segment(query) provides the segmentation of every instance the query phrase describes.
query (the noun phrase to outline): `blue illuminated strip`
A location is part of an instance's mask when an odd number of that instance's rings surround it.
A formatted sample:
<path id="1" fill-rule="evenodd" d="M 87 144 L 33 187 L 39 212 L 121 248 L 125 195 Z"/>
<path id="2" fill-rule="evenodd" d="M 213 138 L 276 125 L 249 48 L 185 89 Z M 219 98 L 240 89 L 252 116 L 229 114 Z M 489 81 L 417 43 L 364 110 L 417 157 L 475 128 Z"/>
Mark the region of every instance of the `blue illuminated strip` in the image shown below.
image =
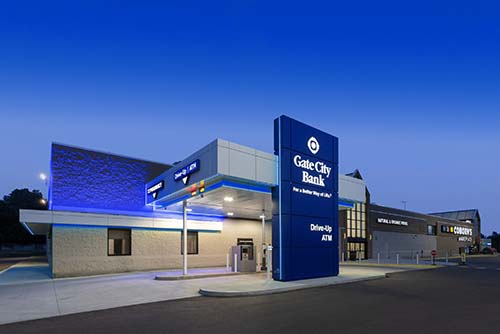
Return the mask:
<path id="1" fill-rule="evenodd" d="M 182 227 L 180 228 L 155 228 L 127 226 L 115 225 L 101 226 L 103 225 L 92 225 L 70 224 L 53 224 L 54 227 L 71 228 L 85 229 L 86 228 L 97 229 L 95 228 L 110 229 L 116 228 L 118 229 L 122 229 L 145 230 L 150 230 L 167 231 L 175 232 L 182 231 Z M 221 231 L 214 230 L 194 229 L 196 230 L 190 229 L 189 230 L 206 233 L 221 233 Z"/>
<path id="2" fill-rule="evenodd" d="M 147 212 L 139 211 L 132 211 L 112 210 L 104 209 L 86 208 L 76 207 L 58 206 L 54 206 L 53 211 L 77 212 L 84 213 L 104 214 L 113 215 L 120 215 L 132 217 L 160 218 L 182 219 L 182 213 L 173 211 L 163 211 L 159 210 Z M 188 213 L 188 216 L 192 217 L 196 217 L 205 218 L 209 221 L 212 220 L 220 221 L 226 216 L 220 215 L 197 213 Z M 217 219 L 210 219 L 215 218 Z"/>
<path id="3" fill-rule="evenodd" d="M 279 225 L 279 275 L 281 281 L 283 279 L 282 275 L 283 271 L 282 262 L 282 218 L 281 207 L 282 209 L 281 201 L 282 197 L 281 176 L 282 148 L 281 143 L 282 137 L 281 128 L 281 123 L 282 119 L 280 116 L 278 123 L 278 136 L 279 144 L 278 148 L 279 152 L 278 157 L 278 180 L 279 184 L 278 186 L 279 190 L 278 195 L 279 217 L 278 215 Z"/>
<path id="4" fill-rule="evenodd" d="M 338 201 L 338 205 L 341 206 L 350 208 L 354 208 L 354 203 L 352 202 L 346 201 L 339 199 Z"/>
<path id="5" fill-rule="evenodd" d="M 254 185 L 244 184 L 232 181 L 227 180 L 223 180 L 205 187 L 205 193 L 215 190 L 219 188 L 224 187 L 243 190 L 255 192 L 266 193 L 270 194 L 271 192 L 269 186 Z M 161 202 L 161 207 L 166 207 L 189 199 L 195 197 L 190 194 L 186 194 L 184 195 L 166 202 Z"/>
<path id="6" fill-rule="evenodd" d="M 217 189 L 217 188 L 224 187 L 232 188 L 257 192 L 267 193 L 271 193 L 271 192 L 270 188 L 265 186 L 253 185 L 238 183 L 233 181 L 223 180 L 207 187 L 206 188 L 206 192 Z"/>
<path id="7" fill-rule="evenodd" d="M 27 231 L 33 236 L 35 235 L 31 229 L 30 229 L 26 223 L 22 222 L 22 224 Z"/>

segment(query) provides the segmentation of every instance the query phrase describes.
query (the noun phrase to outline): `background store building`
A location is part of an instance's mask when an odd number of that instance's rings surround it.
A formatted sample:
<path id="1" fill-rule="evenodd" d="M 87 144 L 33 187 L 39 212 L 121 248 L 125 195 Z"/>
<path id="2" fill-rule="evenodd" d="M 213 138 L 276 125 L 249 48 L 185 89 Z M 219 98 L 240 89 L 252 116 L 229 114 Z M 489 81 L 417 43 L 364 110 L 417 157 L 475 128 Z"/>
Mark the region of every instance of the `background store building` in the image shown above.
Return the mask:
<path id="1" fill-rule="evenodd" d="M 404 258 L 416 258 L 416 255 L 429 257 L 432 250 L 437 250 L 439 256 L 449 256 L 458 255 L 464 252 L 469 252 L 475 245 L 473 235 L 474 228 L 473 224 L 443 217 L 429 215 L 371 204 L 369 214 L 369 223 L 372 236 L 372 254 L 380 254 L 381 257 L 388 258 L 395 257 L 397 253 Z"/>

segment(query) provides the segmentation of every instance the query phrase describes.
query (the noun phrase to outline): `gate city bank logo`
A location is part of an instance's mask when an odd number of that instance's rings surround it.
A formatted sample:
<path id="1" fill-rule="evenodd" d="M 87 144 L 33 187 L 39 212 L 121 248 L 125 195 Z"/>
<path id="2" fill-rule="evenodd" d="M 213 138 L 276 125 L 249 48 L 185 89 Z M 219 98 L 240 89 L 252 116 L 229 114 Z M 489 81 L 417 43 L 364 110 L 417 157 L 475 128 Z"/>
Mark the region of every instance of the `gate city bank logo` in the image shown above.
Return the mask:
<path id="1" fill-rule="evenodd" d="M 312 154 L 316 155 L 320 148 L 319 142 L 317 140 L 313 135 L 312 137 L 310 137 L 307 143 L 307 145 Z"/>
<path id="2" fill-rule="evenodd" d="M 331 174 L 332 168 L 325 163 L 326 162 L 318 161 L 315 162 L 308 159 L 304 159 L 299 155 L 294 155 L 293 162 L 296 167 L 303 169 L 302 174 L 302 182 L 319 186 L 325 187 L 325 178 L 329 178 Z M 315 155 L 319 150 L 319 144 L 315 137 L 310 137 L 307 143 L 309 150 Z M 312 175 L 311 173 L 317 173 L 317 175 Z"/>

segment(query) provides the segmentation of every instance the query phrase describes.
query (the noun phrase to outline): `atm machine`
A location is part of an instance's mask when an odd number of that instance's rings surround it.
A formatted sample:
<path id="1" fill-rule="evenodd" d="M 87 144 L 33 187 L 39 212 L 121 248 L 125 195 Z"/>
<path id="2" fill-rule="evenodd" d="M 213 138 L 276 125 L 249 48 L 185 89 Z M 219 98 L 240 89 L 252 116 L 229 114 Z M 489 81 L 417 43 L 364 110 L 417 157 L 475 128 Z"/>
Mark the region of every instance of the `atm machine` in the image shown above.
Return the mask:
<path id="1" fill-rule="evenodd" d="M 237 238 L 237 246 L 232 246 L 232 271 L 243 272 L 256 272 L 256 265 L 255 248 L 253 243 L 253 239 L 249 238 Z"/>

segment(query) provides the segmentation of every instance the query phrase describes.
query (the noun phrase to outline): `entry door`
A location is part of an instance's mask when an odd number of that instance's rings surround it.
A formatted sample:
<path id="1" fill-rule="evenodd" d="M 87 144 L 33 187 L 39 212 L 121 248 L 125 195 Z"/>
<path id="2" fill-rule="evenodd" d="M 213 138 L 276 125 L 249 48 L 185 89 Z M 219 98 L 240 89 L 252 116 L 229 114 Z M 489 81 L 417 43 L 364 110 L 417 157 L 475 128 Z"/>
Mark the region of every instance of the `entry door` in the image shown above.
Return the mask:
<path id="1" fill-rule="evenodd" d="M 356 259 L 358 259 L 358 255 L 359 257 L 360 255 L 361 259 L 366 259 L 366 243 L 362 242 L 348 242 L 347 246 L 347 250 L 350 255 L 352 251 L 353 252 L 356 252 Z"/>

